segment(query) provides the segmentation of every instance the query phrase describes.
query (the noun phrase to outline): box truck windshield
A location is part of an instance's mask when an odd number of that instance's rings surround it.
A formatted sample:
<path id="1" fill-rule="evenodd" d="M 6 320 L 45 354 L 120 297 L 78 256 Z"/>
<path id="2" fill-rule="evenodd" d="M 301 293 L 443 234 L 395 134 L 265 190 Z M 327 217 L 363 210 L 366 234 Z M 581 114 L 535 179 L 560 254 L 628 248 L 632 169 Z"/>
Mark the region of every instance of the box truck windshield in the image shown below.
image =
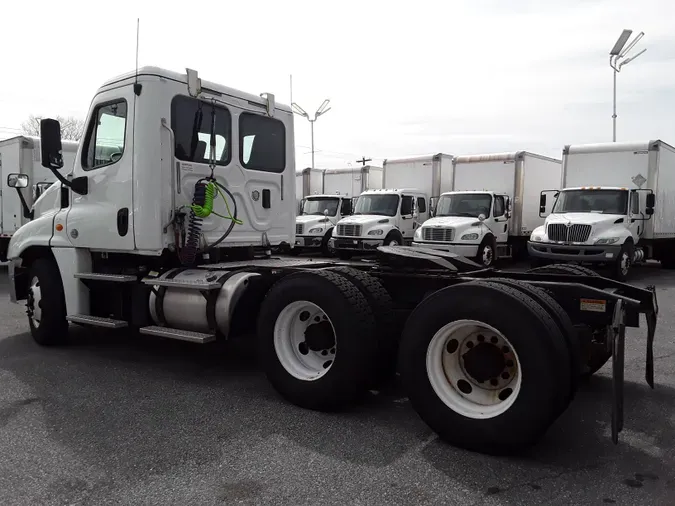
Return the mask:
<path id="1" fill-rule="evenodd" d="M 361 195 L 357 202 L 354 214 L 359 215 L 373 215 L 396 216 L 398 208 L 399 196 L 394 194 L 390 194 L 388 195 Z"/>
<path id="2" fill-rule="evenodd" d="M 614 214 L 622 215 L 627 213 L 628 199 L 628 191 L 624 190 L 568 190 L 560 192 L 553 209 L 553 213 L 591 213 Z"/>
<path id="3" fill-rule="evenodd" d="M 462 194 L 442 195 L 439 200 L 435 216 L 440 217 L 448 216 L 471 217 L 477 217 L 481 214 L 488 218 L 490 214 L 492 196 L 489 194 L 481 193 L 479 194 Z"/>
<path id="4" fill-rule="evenodd" d="M 321 197 L 316 198 L 309 198 L 305 200 L 302 212 L 302 215 L 324 215 L 324 211 L 328 211 L 328 216 L 336 216 L 338 210 L 339 202 L 339 198 Z"/>

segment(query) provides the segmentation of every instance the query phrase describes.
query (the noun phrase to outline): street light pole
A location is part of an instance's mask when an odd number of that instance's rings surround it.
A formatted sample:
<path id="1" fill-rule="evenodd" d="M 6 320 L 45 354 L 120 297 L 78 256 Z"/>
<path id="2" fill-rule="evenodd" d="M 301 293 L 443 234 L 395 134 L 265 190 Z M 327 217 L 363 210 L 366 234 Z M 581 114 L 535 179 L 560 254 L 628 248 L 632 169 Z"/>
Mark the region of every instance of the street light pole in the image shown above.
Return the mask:
<path id="1" fill-rule="evenodd" d="M 294 102 L 291 104 L 293 112 L 297 114 L 306 118 L 310 122 L 311 130 L 311 168 L 315 168 L 314 165 L 314 157 L 315 153 L 314 144 L 314 124 L 318 117 L 326 113 L 331 109 L 329 106 L 330 100 L 326 98 L 324 101 L 314 114 L 314 118 L 311 118 L 307 112 L 296 103 Z"/>
<path id="2" fill-rule="evenodd" d="M 610 66 L 613 70 L 613 112 L 612 116 L 613 124 L 613 142 L 616 142 L 616 118 L 617 120 L 616 106 L 617 75 L 620 71 L 622 67 L 638 57 L 646 51 L 646 48 L 633 56 L 621 61 L 627 54 L 637 43 L 644 35 L 644 32 L 640 32 L 626 47 L 626 44 L 632 33 L 631 29 L 624 29 L 622 33 L 609 53 L 609 62 Z"/>

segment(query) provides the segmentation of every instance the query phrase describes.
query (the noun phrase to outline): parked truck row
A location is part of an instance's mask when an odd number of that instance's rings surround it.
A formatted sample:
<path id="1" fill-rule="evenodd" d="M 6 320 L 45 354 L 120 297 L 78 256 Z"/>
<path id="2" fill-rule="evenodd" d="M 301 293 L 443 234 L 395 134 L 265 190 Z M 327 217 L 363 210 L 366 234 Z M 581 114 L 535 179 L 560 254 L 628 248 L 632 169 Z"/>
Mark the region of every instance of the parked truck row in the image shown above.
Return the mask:
<path id="1" fill-rule="evenodd" d="M 440 171 L 441 179 L 429 178 L 413 191 L 385 175 L 384 188 L 362 191 L 354 208 L 351 240 L 381 240 L 374 262 L 351 262 L 322 258 L 291 258 L 272 254 L 274 248 L 293 245 L 296 238 L 296 187 L 288 181 L 295 176 L 293 114 L 289 106 L 277 103 L 273 94 L 251 94 L 201 79 L 193 69 L 183 74 L 148 66 L 105 82 L 92 100 L 73 166 L 65 165 L 58 121 L 41 120 L 41 164 L 55 175 L 54 198 L 38 200 L 45 206 L 13 234 L 8 248 L 10 300 L 25 303 L 31 336 L 43 347 L 67 344 L 70 324 L 123 330 L 206 345 L 215 340 L 255 337 L 264 373 L 278 393 L 291 403 L 313 410 L 343 409 L 397 371 L 415 411 L 445 442 L 491 455 L 520 451 L 536 442 L 573 399 L 580 380 L 612 359 L 611 435 L 615 443 L 623 426 L 623 362 L 626 327 L 639 327 L 642 314 L 647 325 L 647 382 L 653 387 L 653 345 L 658 309 L 655 287 L 641 288 L 602 277 L 577 266 L 551 265 L 524 273 L 485 268 L 469 259 L 425 246 L 406 246 L 433 204 L 455 215 L 453 201 L 443 202 L 442 180 L 459 182 L 465 176 L 444 174 L 445 157 L 423 170 Z M 530 204 L 517 201 L 529 191 L 519 182 L 483 189 L 485 209 L 471 201 L 471 216 L 439 216 L 443 218 L 471 218 L 469 226 L 476 229 L 497 213 L 522 206 L 525 215 Z M 21 172 L 7 175 L 9 187 L 28 187 L 29 177 Z M 528 177 L 531 159 L 525 158 L 524 167 L 504 169 L 514 177 Z M 531 227 L 529 218 L 512 215 L 514 230 Z M 397 218 L 401 227 L 399 240 L 387 242 Z M 451 198 L 466 195 L 450 186 Z"/>

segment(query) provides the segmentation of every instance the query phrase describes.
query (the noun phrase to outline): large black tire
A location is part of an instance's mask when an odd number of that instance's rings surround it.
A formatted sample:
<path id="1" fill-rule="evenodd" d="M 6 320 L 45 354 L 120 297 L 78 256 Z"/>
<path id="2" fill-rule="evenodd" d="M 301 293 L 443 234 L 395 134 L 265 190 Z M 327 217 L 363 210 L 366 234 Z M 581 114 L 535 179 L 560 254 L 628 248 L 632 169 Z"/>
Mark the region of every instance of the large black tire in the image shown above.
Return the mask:
<path id="1" fill-rule="evenodd" d="M 570 389 L 569 362 L 565 340 L 554 320 L 535 300 L 526 294 L 509 286 L 481 281 L 460 284 L 442 289 L 425 299 L 410 315 L 404 329 L 399 352 L 401 376 L 412 405 L 424 421 L 444 440 L 456 446 L 484 453 L 497 455 L 518 452 L 538 441 L 548 428 L 559 411 L 562 400 L 567 397 Z M 441 399 L 432 386 L 427 368 L 427 353 L 437 332 L 449 324 L 460 320 L 475 320 L 491 326 L 504 335 L 511 344 L 518 358 L 522 372 L 520 389 L 504 412 L 490 417 L 473 417 L 462 414 Z M 446 352 L 452 354 L 458 349 L 451 347 Z"/>
<path id="2" fill-rule="evenodd" d="M 287 275 L 272 286 L 261 305 L 258 320 L 259 351 L 263 368 L 273 387 L 285 398 L 292 403 L 305 408 L 322 411 L 332 411 L 340 409 L 356 401 L 372 383 L 373 365 L 378 350 L 373 313 L 365 297 L 355 285 L 343 276 L 329 271 L 303 271 Z M 297 301 L 307 301 L 319 306 L 332 323 L 335 333 L 335 359 L 323 376 L 312 380 L 300 379 L 288 372 L 279 359 L 275 346 L 275 325 L 282 311 L 290 304 Z"/>
<path id="3" fill-rule="evenodd" d="M 68 339 L 68 323 L 66 319 L 66 304 L 61 275 L 56 262 L 51 258 L 39 258 L 31 264 L 29 279 L 30 286 L 27 303 L 28 307 L 29 324 L 33 338 L 39 344 L 45 346 L 64 344 Z M 32 309 L 35 305 L 39 306 L 40 315 L 39 322 L 35 321 Z M 32 287 L 35 282 L 39 291 L 39 300 L 36 302 Z"/>
<path id="4" fill-rule="evenodd" d="M 366 298 L 374 314 L 376 326 L 376 333 L 378 344 L 378 356 L 373 366 L 375 370 L 374 381 L 375 386 L 393 376 L 396 372 L 398 343 L 401 332 L 401 327 L 396 319 L 393 302 L 391 297 L 380 280 L 360 270 L 344 266 L 331 268 L 330 270 L 337 273 L 352 282 Z"/>
<path id="5" fill-rule="evenodd" d="M 605 346 L 598 343 L 595 344 L 591 343 L 590 348 L 586 354 L 585 364 L 582 365 L 581 374 L 582 378 L 587 379 L 598 371 L 608 362 L 612 355 L 612 351 Z M 596 276 L 600 276 L 597 272 L 583 266 L 572 264 L 555 264 L 534 269 L 531 269 L 527 272 L 561 274 Z"/>
<path id="6" fill-rule="evenodd" d="M 567 346 L 567 353 L 570 359 L 569 363 L 570 373 L 570 391 L 568 397 L 564 398 L 559 410 L 559 414 L 565 410 L 573 399 L 578 389 L 580 379 L 583 369 L 581 361 L 582 356 L 580 339 L 577 330 L 574 326 L 568 314 L 546 290 L 523 281 L 500 278 L 491 278 L 490 281 L 510 286 L 524 293 L 534 299 L 538 303 L 547 311 L 558 327 L 564 338 Z"/>
<path id="7" fill-rule="evenodd" d="M 325 257 L 331 257 L 333 254 L 333 250 L 329 246 L 329 242 L 331 238 L 333 228 L 330 228 L 326 233 L 322 239 L 321 246 L 321 254 Z"/>

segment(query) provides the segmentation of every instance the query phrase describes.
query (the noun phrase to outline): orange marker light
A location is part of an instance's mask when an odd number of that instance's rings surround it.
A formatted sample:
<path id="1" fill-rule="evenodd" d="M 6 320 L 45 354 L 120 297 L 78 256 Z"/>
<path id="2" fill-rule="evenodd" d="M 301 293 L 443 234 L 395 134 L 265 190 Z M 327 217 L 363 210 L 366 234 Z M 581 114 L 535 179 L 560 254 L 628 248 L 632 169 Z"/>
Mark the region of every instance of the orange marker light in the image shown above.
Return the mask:
<path id="1" fill-rule="evenodd" d="M 59 232 L 63 230 L 63 225 L 61 224 L 57 224 L 55 228 L 57 229 L 55 230 Z"/>

